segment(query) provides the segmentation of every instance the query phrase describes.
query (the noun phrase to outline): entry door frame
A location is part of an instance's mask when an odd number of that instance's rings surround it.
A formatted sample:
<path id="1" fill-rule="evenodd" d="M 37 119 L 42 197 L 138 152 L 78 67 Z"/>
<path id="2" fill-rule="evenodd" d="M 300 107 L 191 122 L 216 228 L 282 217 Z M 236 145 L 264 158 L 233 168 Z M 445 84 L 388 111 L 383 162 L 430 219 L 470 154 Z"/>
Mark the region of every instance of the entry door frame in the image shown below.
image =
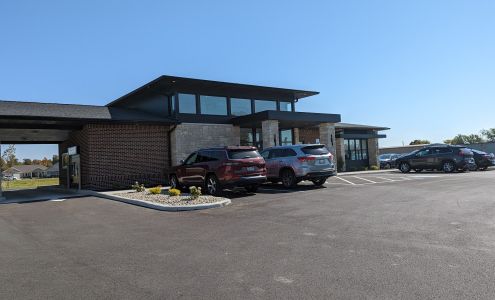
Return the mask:
<path id="1" fill-rule="evenodd" d="M 72 169 L 73 167 L 76 169 L 77 179 L 77 189 L 81 191 L 81 177 L 80 158 L 80 154 L 75 154 L 77 155 L 73 155 L 69 156 L 70 162 L 69 160 L 69 165 L 67 171 L 67 179 L 68 189 L 70 189 L 72 185 Z M 72 168 L 73 163 L 74 165 Z"/>

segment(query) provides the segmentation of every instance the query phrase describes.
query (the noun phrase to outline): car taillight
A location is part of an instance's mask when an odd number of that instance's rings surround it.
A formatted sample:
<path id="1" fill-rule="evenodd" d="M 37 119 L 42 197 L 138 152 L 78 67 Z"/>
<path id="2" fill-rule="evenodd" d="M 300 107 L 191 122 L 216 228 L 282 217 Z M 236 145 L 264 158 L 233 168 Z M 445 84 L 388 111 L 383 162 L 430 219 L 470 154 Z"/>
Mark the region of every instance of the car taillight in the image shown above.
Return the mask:
<path id="1" fill-rule="evenodd" d="M 315 157 L 309 156 L 301 156 L 303 157 L 298 157 L 298 159 L 300 162 L 304 162 L 313 161 L 315 160 Z"/>

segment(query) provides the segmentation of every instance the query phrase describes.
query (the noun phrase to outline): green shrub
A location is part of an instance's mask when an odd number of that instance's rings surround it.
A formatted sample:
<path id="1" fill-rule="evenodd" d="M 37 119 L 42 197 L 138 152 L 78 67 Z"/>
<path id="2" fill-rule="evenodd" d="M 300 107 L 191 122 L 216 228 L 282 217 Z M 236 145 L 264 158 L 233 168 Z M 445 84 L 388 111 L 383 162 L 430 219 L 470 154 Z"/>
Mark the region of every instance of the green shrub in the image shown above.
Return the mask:
<path id="1" fill-rule="evenodd" d="M 162 187 L 161 186 L 158 186 L 148 189 L 149 193 L 155 195 L 161 194 Z"/>
<path id="2" fill-rule="evenodd" d="M 144 192 L 145 190 L 144 184 L 138 184 L 140 183 L 136 181 L 131 187 L 131 188 L 137 192 Z"/>
<path id="3" fill-rule="evenodd" d="M 176 189 L 172 188 L 168 190 L 168 195 L 171 196 L 180 196 L 181 192 L 179 189 Z"/>
<path id="4" fill-rule="evenodd" d="M 371 165 L 373 166 L 370 166 L 370 170 L 376 170 L 374 171 L 381 169 L 377 166 L 375 165 Z"/>
<path id="5" fill-rule="evenodd" d="M 189 188 L 190 194 L 192 199 L 195 199 L 202 195 L 201 188 L 201 187 L 192 186 Z"/>

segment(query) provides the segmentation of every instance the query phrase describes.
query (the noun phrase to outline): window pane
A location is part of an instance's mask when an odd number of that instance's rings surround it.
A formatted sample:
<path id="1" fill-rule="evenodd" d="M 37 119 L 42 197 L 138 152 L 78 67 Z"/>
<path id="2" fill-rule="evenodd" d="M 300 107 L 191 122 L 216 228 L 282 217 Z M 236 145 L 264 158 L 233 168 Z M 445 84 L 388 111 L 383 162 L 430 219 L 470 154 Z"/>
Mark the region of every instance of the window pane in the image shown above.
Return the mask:
<path id="1" fill-rule="evenodd" d="M 227 115 L 227 101 L 226 97 L 208 96 L 201 95 L 200 100 L 201 114 L 218 115 Z"/>
<path id="2" fill-rule="evenodd" d="M 247 99 L 233 98 L 231 98 L 231 114 L 236 116 L 240 116 L 250 114 L 252 113 L 251 108 L 251 100 Z"/>
<path id="3" fill-rule="evenodd" d="M 280 111 L 291 111 L 291 103 L 289 102 L 281 101 L 280 104 Z"/>
<path id="4" fill-rule="evenodd" d="M 286 130 L 281 130 L 280 133 L 280 144 L 283 145 L 292 145 L 292 130 L 290 129 Z"/>
<path id="5" fill-rule="evenodd" d="M 170 95 L 169 97 L 169 101 L 171 106 L 171 113 L 174 114 L 175 112 L 175 100 L 174 95 Z"/>
<path id="6" fill-rule="evenodd" d="M 178 94 L 179 100 L 179 112 L 182 113 L 190 113 L 195 114 L 196 112 L 196 98 L 194 94 Z"/>
<path id="7" fill-rule="evenodd" d="M 253 135 L 252 129 L 250 128 L 241 128 L 240 131 L 240 145 L 243 146 L 254 146 Z"/>
<path id="8" fill-rule="evenodd" d="M 274 101 L 259 100 L 255 100 L 255 112 L 257 112 L 269 110 L 276 110 L 276 102 Z"/>

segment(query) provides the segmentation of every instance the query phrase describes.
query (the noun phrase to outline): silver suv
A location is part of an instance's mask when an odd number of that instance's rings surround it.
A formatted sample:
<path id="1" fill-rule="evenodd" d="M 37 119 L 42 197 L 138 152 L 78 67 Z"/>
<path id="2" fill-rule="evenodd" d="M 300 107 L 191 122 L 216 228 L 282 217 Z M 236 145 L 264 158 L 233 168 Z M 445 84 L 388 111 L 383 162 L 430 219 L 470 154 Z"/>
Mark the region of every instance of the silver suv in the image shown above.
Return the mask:
<path id="1" fill-rule="evenodd" d="M 328 177 L 336 175 L 335 166 L 333 156 L 324 145 L 318 144 L 300 144 L 298 145 L 278 146 L 265 149 L 260 153 L 266 162 L 267 176 L 268 180 L 274 183 L 282 181 L 284 187 L 289 188 L 293 187 L 303 180 L 311 180 L 315 185 L 319 186 L 323 185 Z"/>

